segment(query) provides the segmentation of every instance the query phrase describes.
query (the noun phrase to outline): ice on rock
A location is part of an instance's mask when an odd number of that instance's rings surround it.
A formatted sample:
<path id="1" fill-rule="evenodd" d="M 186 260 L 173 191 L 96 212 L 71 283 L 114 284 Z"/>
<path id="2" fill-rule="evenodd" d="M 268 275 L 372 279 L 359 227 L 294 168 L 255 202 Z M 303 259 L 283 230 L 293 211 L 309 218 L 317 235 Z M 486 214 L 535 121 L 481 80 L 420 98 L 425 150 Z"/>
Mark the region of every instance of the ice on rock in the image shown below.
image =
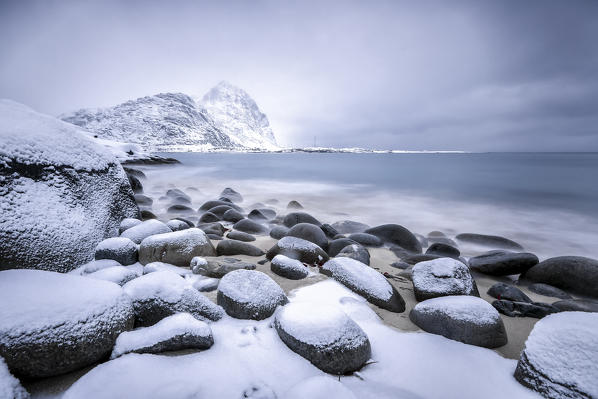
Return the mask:
<path id="1" fill-rule="evenodd" d="M 321 272 L 333 278 L 365 298 L 370 302 L 378 306 L 393 312 L 403 312 L 405 309 L 405 303 L 402 297 L 383 275 L 374 269 L 354 259 L 345 257 L 338 257 L 330 260 L 322 266 Z"/>
<path id="2" fill-rule="evenodd" d="M 432 260 L 417 263 L 413 268 L 412 273 L 412 278 L 415 297 L 419 301 L 441 296 L 458 295 L 479 295 L 475 281 L 471 275 L 467 266 L 457 260 L 450 258 L 440 258 Z"/>
<path id="3" fill-rule="evenodd" d="M 167 271 L 157 271 L 140 277 L 124 285 L 124 291 L 131 297 L 135 314 L 135 326 L 147 326 L 152 325 L 166 317 L 176 313 L 187 312 L 200 320 L 219 320 L 224 314 L 223 310 L 191 286 L 190 283 L 177 274 Z"/>
<path id="4" fill-rule="evenodd" d="M 117 284 L 121 286 L 134 279 L 142 275 L 135 270 L 122 266 L 114 266 L 99 270 L 93 273 L 85 275 L 87 277 L 102 280 L 109 281 Z"/>
<path id="5" fill-rule="evenodd" d="M 17 374 L 30 377 L 45 377 L 68 372 L 92 364 L 110 352 L 118 334 L 133 327 L 133 311 L 130 299 L 119 286 L 114 283 L 66 274 L 35 270 L 11 270 L 0 272 L 0 356 L 4 357 L 10 369 Z"/>
<path id="6" fill-rule="evenodd" d="M 166 224 L 155 219 L 151 219 L 143 222 L 134 226 L 129 228 L 122 233 L 121 232 L 121 237 L 125 237 L 131 239 L 134 243 L 139 244 L 146 238 L 153 235 L 173 232 Z"/>
<path id="7" fill-rule="evenodd" d="M 19 380 L 12 375 L 9 370 L 3 358 L 0 357 L 0 398 L 5 399 L 27 399 L 30 397 L 28 392 L 24 389 Z"/>
<path id="8" fill-rule="evenodd" d="M 186 349 L 206 349 L 212 346 L 214 340 L 209 325 L 202 321 L 198 320 L 188 313 L 178 313 L 163 319 L 151 327 L 140 328 L 133 331 L 124 332 L 119 335 L 114 346 L 111 356 L 112 360 L 127 353 L 158 353 L 166 351 L 170 351 Z"/>

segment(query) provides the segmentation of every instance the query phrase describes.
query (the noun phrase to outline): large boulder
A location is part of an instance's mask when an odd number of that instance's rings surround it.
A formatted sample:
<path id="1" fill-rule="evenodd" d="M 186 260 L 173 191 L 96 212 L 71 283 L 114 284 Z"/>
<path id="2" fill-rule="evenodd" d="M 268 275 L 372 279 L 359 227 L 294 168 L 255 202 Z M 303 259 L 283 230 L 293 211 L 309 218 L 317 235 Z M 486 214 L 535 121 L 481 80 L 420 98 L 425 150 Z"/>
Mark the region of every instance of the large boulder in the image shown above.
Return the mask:
<path id="1" fill-rule="evenodd" d="M 325 234 L 320 227 L 310 223 L 299 223 L 292 226 L 286 235 L 288 236 L 300 238 L 311 242 L 317 245 L 322 249 L 326 250 L 328 245 L 328 240 Z"/>
<path id="2" fill-rule="evenodd" d="M 314 265 L 326 262 L 329 258 L 325 251 L 314 243 L 299 238 L 286 236 L 281 239 L 267 252 L 266 256 L 268 260 L 272 260 L 276 255 L 281 254 L 308 264 Z"/>
<path id="3" fill-rule="evenodd" d="M 47 115 L 37 113 L 23 105 L 7 100 L 0 100 L 0 214 L 0 269 L 27 268 L 66 272 L 93 259 L 95 247 L 102 239 L 116 235 L 122 219 L 139 216 L 139 208 L 135 202 L 129 181 L 119 162 L 106 149 L 92 141 L 85 132 L 74 126 Z"/>
<path id="4" fill-rule="evenodd" d="M 316 218 L 307 213 L 303 212 L 291 212 L 284 217 L 283 222 L 285 226 L 290 228 L 297 224 L 302 223 L 307 223 L 315 225 L 320 227 L 321 224 Z"/>
<path id="5" fill-rule="evenodd" d="M 179 231 L 155 235 L 145 238 L 141 243 L 139 249 L 139 262 L 144 265 L 153 262 L 164 262 L 179 266 L 189 266 L 192 259 L 196 256 L 213 256 L 217 254 L 211 242 L 204 232 L 197 228 L 191 228 Z"/>
<path id="6" fill-rule="evenodd" d="M 410 313 L 410 319 L 424 331 L 439 335 L 468 344 L 490 348 L 500 347 L 507 343 L 507 336 L 505 328 L 499 313 L 488 303 L 480 298 L 469 296 L 448 296 L 425 300 L 417 304 Z"/>
<path id="7" fill-rule="evenodd" d="M 571 295 L 564 291 L 560 289 L 550 285 L 542 283 L 532 283 L 527 288 L 532 292 L 545 296 L 558 298 L 563 299 L 572 299 Z"/>
<path id="8" fill-rule="evenodd" d="M 560 257 L 550 258 L 541 262 L 527 271 L 525 277 L 535 282 L 545 283 L 563 289 L 577 293 L 594 297 L 598 297 L 598 260 L 585 257 L 573 256 L 562 256 Z"/>
<path id="9" fill-rule="evenodd" d="M 562 312 L 544 318 L 536 323 L 526 342 L 515 371 L 515 377 L 521 384 L 539 393 L 546 398 L 555 399 L 571 398 L 592 399 L 598 397 L 598 361 L 598 333 L 598 315 L 593 313 L 575 312 Z"/>
<path id="10" fill-rule="evenodd" d="M 20 376 L 39 378 L 70 372 L 94 363 L 109 354 L 119 333 L 133 328 L 134 317 L 130 299 L 117 284 L 109 282 L 72 275 L 36 270 L 9 270 L 0 273 L 0 354 L 14 373 Z"/>
<path id="11" fill-rule="evenodd" d="M 217 303 L 223 307 L 228 315 L 235 318 L 261 320 L 271 316 L 274 312 L 277 306 L 286 304 L 288 300 L 281 287 L 265 273 L 253 270 L 236 270 L 227 274 L 222 278 L 218 287 L 217 299 Z"/>
<path id="12" fill-rule="evenodd" d="M 219 320 L 223 315 L 223 310 L 194 288 L 185 279 L 174 273 L 167 271 L 159 271 L 144 275 L 125 284 L 123 288 L 132 301 L 135 315 L 135 326 L 151 326 L 166 317 L 176 313 L 187 312 L 199 320 Z"/>
<path id="13" fill-rule="evenodd" d="M 379 237 L 384 242 L 396 245 L 408 251 L 416 253 L 420 253 L 423 251 L 420 243 L 416 236 L 410 231 L 404 227 L 396 224 L 386 224 L 366 229 L 365 233 Z"/>
<path id="14" fill-rule="evenodd" d="M 249 219 L 242 219 L 234 224 L 233 227 L 235 229 L 249 234 L 262 235 L 268 234 L 269 230 L 266 226 Z"/>
<path id="15" fill-rule="evenodd" d="M 130 265 L 136 263 L 138 259 L 138 252 L 137 245 L 127 237 L 113 237 L 101 241 L 95 248 L 95 260 L 109 259 L 114 260 L 123 265 Z"/>
<path id="16" fill-rule="evenodd" d="M 382 240 L 378 237 L 374 235 L 365 233 L 353 233 L 348 236 L 349 239 L 351 239 L 364 246 L 379 247 L 383 245 Z"/>
<path id="17" fill-rule="evenodd" d="M 479 234 L 473 233 L 463 233 L 456 236 L 457 240 L 462 242 L 480 245 L 494 248 L 501 249 L 513 250 L 518 251 L 523 250 L 523 246 L 515 241 L 500 236 Z"/>
<path id="18" fill-rule="evenodd" d="M 133 226 L 127 229 L 121 233 L 121 237 L 130 238 L 134 243 L 139 244 L 146 238 L 150 236 L 160 234 L 173 232 L 165 223 L 154 219 L 150 219 L 143 222 L 139 224 Z"/>
<path id="19" fill-rule="evenodd" d="M 384 309 L 394 312 L 403 312 L 405 309 L 405 302 L 401 296 L 382 274 L 370 267 L 354 259 L 345 257 L 332 258 L 322 266 L 321 272 L 331 277 L 363 297 L 370 302 Z"/>
<path id="20" fill-rule="evenodd" d="M 474 295 L 479 296 L 476 284 L 467 267 L 461 262 L 451 258 L 441 258 L 433 260 L 427 261 L 417 263 L 413 268 L 412 273 L 412 278 L 415 297 L 419 301 L 442 296 L 459 295 Z"/>
<path id="21" fill-rule="evenodd" d="M 468 260 L 470 268 L 481 273 L 497 276 L 503 276 L 524 273 L 539 262 L 538 257 L 531 253 L 518 253 L 501 250 L 497 250 L 473 257 Z"/>
<path id="22" fill-rule="evenodd" d="M 251 244 L 245 242 L 232 239 L 223 240 L 218 243 L 216 250 L 218 256 L 238 255 L 255 256 L 259 256 L 264 255 L 264 252 L 259 248 Z"/>
<path id="23" fill-rule="evenodd" d="M 278 309 L 275 315 L 274 326 L 282 341 L 293 351 L 308 360 L 314 365 L 325 372 L 337 375 L 343 374 L 360 369 L 369 359 L 371 355 L 371 347 L 368 337 L 360 327 L 339 308 L 328 305 L 314 306 L 308 303 L 297 302 L 289 304 Z"/>

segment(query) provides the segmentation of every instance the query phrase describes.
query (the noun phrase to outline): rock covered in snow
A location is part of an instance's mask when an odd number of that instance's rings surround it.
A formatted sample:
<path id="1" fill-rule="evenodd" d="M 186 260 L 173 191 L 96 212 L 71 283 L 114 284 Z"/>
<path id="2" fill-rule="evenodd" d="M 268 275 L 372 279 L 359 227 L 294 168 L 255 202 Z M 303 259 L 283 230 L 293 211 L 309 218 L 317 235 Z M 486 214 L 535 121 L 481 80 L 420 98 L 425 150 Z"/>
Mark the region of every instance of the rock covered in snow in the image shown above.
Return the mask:
<path id="1" fill-rule="evenodd" d="M 321 272 L 331 277 L 363 297 L 370 302 L 384 309 L 394 312 L 402 312 L 406 309 L 404 300 L 394 287 L 388 281 L 382 274 L 370 267 L 354 259 L 345 257 L 338 257 L 330 260 L 322 266 Z"/>
<path id="2" fill-rule="evenodd" d="M 220 281 L 220 279 L 207 277 L 193 274 L 185 277 L 191 284 L 194 288 L 201 292 L 206 292 L 213 291 L 217 289 Z"/>
<path id="3" fill-rule="evenodd" d="M 160 262 L 151 262 L 144 266 L 143 267 L 143 275 L 147 274 L 160 271 L 166 271 L 171 272 L 183 277 L 187 275 L 192 274 L 192 270 L 189 268 L 176 266 L 168 263 Z"/>
<path id="4" fill-rule="evenodd" d="M 410 313 L 410 319 L 424 331 L 439 335 L 468 344 L 490 348 L 500 347 L 507 343 L 507 334 L 503 323 L 498 312 L 487 302 L 480 298 L 462 295 L 456 295 L 429 299 L 417 304 Z"/>
<path id="5" fill-rule="evenodd" d="M 176 313 L 187 312 L 199 320 L 218 320 L 224 315 L 222 309 L 196 290 L 184 279 L 176 274 L 166 271 L 160 271 L 144 275 L 126 284 L 123 289 L 131 298 L 135 314 L 135 326 L 149 326 L 154 324 L 166 317 Z"/>
<path id="6" fill-rule="evenodd" d="M 461 262 L 451 258 L 441 258 L 417 263 L 413 268 L 412 277 L 415 297 L 419 301 L 441 296 L 458 295 L 474 295 L 479 296 L 476 284 L 467 267 Z"/>
<path id="7" fill-rule="evenodd" d="M 165 224 L 173 231 L 177 231 L 184 230 L 190 228 L 189 224 L 181 220 L 177 219 L 171 219 Z"/>
<path id="8" fill-rule="evenodd" d="M 3 358 L 0 357 L 0 398 L 11 399 L 28 399 L 30 396 L 28 392 L 24 389 L 19 380 L 12 375 L 9 370 Z"/>
<path id="9" fill-rule="evenodd" d="M 95 247 L 101 240 L 115 234 L 122 219 L 139 215 L 126 174 L 116 159 L 104 148 L 92 142 L 86 133 L 53 117 L 37 113 L 23 105 L 7 100 L 0 100 L 0 214 L 0 269 L 27 268 L 67 272 L 92 259 Z"/>
<path id="10" fill-rule="evenodd" d="M 237 258 L 223 257 L 211 257 L 204 259 L 205 258 L 195 257 L 191 263 L 191 267 L 194 274 L 200 274 L 209 277 L 216 278 L 220 278 L 230 272 L 241 269 L 248 270 L 253 270 L 257 267 L 254 263 L 245 262 Z"/>
<path id="11" fill-rule="evenodd" d="M 339 308 L 331 305 L 320 305 L 314 306 L 308 302 L 298 302 L 289 304 L 278 309 L 275 314 L 274 325 L 281 339 L 289 348 L 309 361 L 315 366 L 328 373 L 335 374 L 343 374 L 360 369 L 371 356 L 371 347 L 367 336 L 360 327 Z"/>
<path id="12" fill-rule="evenodd" d="M 598 364 L 596 360 L 598 356 L 598 314 L 581 312 L 563 312 L 545 317 L 536 323 L 527 340 L 515 371 L 515 378 L 523 385 L 538 392 L 546 398 L 556 399 L 571 398 L 580 398 L 589 399 L 598 397 Z"/>
<path id="13" fill-rule="evenodd" d="M 271 271 L 281 276 L 289 279 L 296 280 L 304 278 L 308 276 L 309 272 L 308 268 L 299 261 L 294 259 L 289 258 L 283 255 L 276 255 L 271 261 Z"/>
<path id="14" fill-rule="evenodd" d="M 19 375 L 35 378 L 52 376 L 72 371 L 96 362 L 109 353 L 119 333 L 133 328 L 133 309 L 129 298 L 118 285 L 114 283 L 71 275 L 37 270 L 9 270 L 0 273 L 0 356 L 4 357 L 10 369 Z"/>
<path id="15" fill-rule="evenodd" d="M 111 266 L 113 267 L 104 268 L 90 274 L 87 274 L 86 277 L 102 280 L 109 281 L 117 284 L 121 286 L 134 279 L 141 275 L 133 269 L 122 266 Z"/>
<path id="16" fill-rule="evenodd" d="M 139 249 L 139 259 L 140 263 L 145 264 L 158 261 L 180 266 L 188 266 L 195 256 L 215 256 L 216 252 L 211 242 L 204 232 L 197 228 L 190 228 L 184 230 L 154 235 L 145 238 L 141 243 Z"/>
<path id="17" fill-rule="evenodd" d="M 121 221 L 121 222 L 119 226 L 119 234 L 122 234 L 122 232 L 130 228 L 142 223 L 142 221 L 138 219 L 134 218 L 126 218 Z"/>
<path id="18" fill-rule="evenodd" d="M 154 219 L 150 219 L 129 228 L 122 233 L 121 232 L 121 237 L 125 237 L 131 239 L 134 243 L 139 244 L 146 238 L 152 235 L 154 235 L 172 232 L 172 230 L 164 223 Z"/>
<path id="19" fill-rule="evenodd" d="M 320 264 L 327 261 L 329 258 L 324 250 L 312 242 L 303 239 L 287 236 L 281 239 L 267 252 L 266 256 L 269 260 L 273 259 L 276 255 L 281 254 L 308 264 Z"/>
<path id="20" fill-rule="evenodd" d="M 111 259 L 116 261 L 123 265 L 130 265 L 136 263 L 138 259 L 138 252 L 137 245 L 127 237 L 112 237 L 102 241 L 96 246 L 95 253 L 95 260 L 107 259 Z"/>
<path id="21" fill-rule="evenodd" d="M 218 287 L 217 303 L 223 307 L 228 315 L 241 319 L 248 319 L 261 320 L 271 316 L 274 312 L 277 306 L 286 304 L 288 300 L 281 287 L 268 276 L 261 272 L 253 270 L 236 270 L 227 274 L 222 278 Z"/>
<path id="22" fill-rule="evenodd" d="M 188 313 L 178 313 L 163 319 L 152 326 L 121 333 L 116 340 L 111 356 L 112 360 L 127 353 L 159 353 L 167 351 L 171 351 L 187 349 L 207 349 L 211 347 L 214 342 L 210 326 L 205 322 L 198 320 Z"/>

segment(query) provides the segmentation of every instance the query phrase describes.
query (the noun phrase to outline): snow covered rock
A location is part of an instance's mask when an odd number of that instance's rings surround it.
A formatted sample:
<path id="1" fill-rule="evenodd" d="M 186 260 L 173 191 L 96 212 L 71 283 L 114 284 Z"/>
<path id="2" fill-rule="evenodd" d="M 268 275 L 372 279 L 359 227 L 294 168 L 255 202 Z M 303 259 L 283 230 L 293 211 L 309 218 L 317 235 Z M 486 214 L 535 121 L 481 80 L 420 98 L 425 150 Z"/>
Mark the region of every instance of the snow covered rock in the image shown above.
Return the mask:
<path id="1" fill-rule="evenodd" d="M 133 328 L 133 311 L 130 299 L 117 284 L 108 282 L 66 274 L 35 270 L 11 270 L 0 272 L 0 353 L 11 370 L 18 375 L 35 378 L 52 376 L 75 370 L 93 363 L 109 353 L 119 333 Z"/>
<path id="2" fill-rule="evenodd" d="M 215 278 L 220 278 L 230 272 L 241 269 L 248 270 L 253 270 L 257 267 L 254 263 L 245 262 L 237 258 L 223 257 L 210 257 L 205 259 L 197 257 L 191 261 L 191 266 L 193 273 Z"/>
<path id="3" fill-rule="evenodd" d="M 106 268 L 117 266 L 123 266 L 119 262 L 112 260 L 106 259 L 101 260 L 93 260 L 87 263 L 82 265 L 71 271 L 67 274 L 72 274 L 81 276 L 82 275 L 84 276 Z"/>
<path id="4" fill-rule="evenodd" d="M 194 274 L 192 275 L 186 276 L 187 281 L 189 281 L 194 288 L 201 292 L 206 292 L 213 291 L 217 289 L 220 281 L 220 279 L 212 278 Z"/>
<path id="5" fill-rule="evenodd" d="M 166 271 L 160 271 L 144 275 L 126 284 L 122 289 L 131 297 L 135 314 L 135 326 L 149 326 L 154 324 L 166 317 L 176 313 L 187 312 L 199 320 L 218 320 L 224 315 L 222 309 L 196 290 L 184 279 L 176 274 Z"/>
<path id="6" fill-rule="evenodd" d="M 158 261 L 180 266 L 188 266 L 194 256 L 215 256 L 216 252 L 211 242 L 204 232 L 197 228 L 190 228 L 184 230 L 154 235 L 146 238 L 141 242 L 139 249 L 139 259 L 140 263 L 145 264 Z"/>
<path id="7" fill-rule="evenodd" d="M 172 231 L 167 225 L 162 222 L 155 219 L 151 219 L 142 222 L 127 229 L 119 236 L 123 237 L 128 238 L 134 242 L 134 243 L 139 244 L 146 238 L 152 235 L 154 235 L 172 232 Z"/>
<path id="8" fill-rule="evenodd" d="M 95 247 L 101 240 L 115 234 L 122 219 L 139 215 L 127 177 L 117 160 L 104 148 L 92 142 L 84 132 L 53 117 L 37 113 L 23 105 L 7 100 L 0 100 L 0 214 L 0 269 L 27 268 L 66 272 L 92 259 Z"/>
<path id="9" fill-rule="evenodd" d="M 504 325 L 498 312 L 487 302 L 480 298 L 462 295 L 460 296 L 447 296 L 429 299 L 417 304 L 410 312 L 410 319 L 418 326 L 427 332 L 439 335 L 468 344 L 490 348 L 500 347 L 507 343 L 507 336 Z"/>
<path id="10" fill-rule="evenodd" d="M 171 351 L 187 349 L 207 349 L 211 347 L 214 342 L 211 329 L 208 324 L 195 318 L 191 315 L 187 313 L 178 313 L 163 319 L 152 326 L 121 333 L 116 340 L 111 356 L 111 360 L 127 353 L 159 353 L 167 351 Z"/>
<path id="11" fill-rule="evenodd" d="M 277 306 L 286 304 L 288 300 L 281 287 L 268 276 L 261 272 L 253 270 L 236 270 L 227 274 L 222 278 L 218 287 L 217 303 L 223 307 L 227 314 L 235 318 L 261 320 L 271 316 L 274 312 Z"/>
<path id="12" fill-rule="evenodd" d="M 167 221 L 166 225 L 173 231 L 177 231 L 184 230 L 190 228 L 189 224 L 181 220 L 177 219 L 172 219 L 168 221 Z"/>
<path id="13" fill-rule="evenodd" d="M 307 302 L 298 302 L 289 304 L 278 309 L 275 314 L 274 325 L 278 334 L 283 342 L 293 351 L 310 361 L 313 365 L 328 373 L 335 374 L 343 374 L 360 369 L 371 356 L 371 347 L 367 336 L 359 326 L 338 307 L 327 305 L 317 305 Z"/>
<path id="14" fill-rule="evenodd" d="M 312 242 L 299 238 L 287 236 L 279 240 L 266 254 L 267 259 L 272 260 L 276 255 L 281 254 L 308 264 L 321 264 L 329 259 L 328 256 L 324 250 Z"/>
<path id="15" fill-rule="evenodd" d="M 201 101 L 200 105 L 212 119 L 216 127 L 221 131 L 229 135 L 231 141 L 238 146 L 251 148 L 272 149 L 278 148 L 275 138 L 266 115 L 262 113 L 253 99 L 243 90 L 223 81 L 206 93 Z"/>
<path id="16" fill-rule="evenodd" d="M 121 222 L 119 226 L 119 234 L 130 228 L 142 223 L 142 221 L 138 219 L 134 218 L 126 218 L 121 221 Z"/>
<path id="17" fill-rule="evenodd" d="M 176 266 L 168 263 L 160 262 L 152 262 L 143 266 L 143 275 L 147 274 L 160 271 L 167 271 L 172 272 L 179 275 L 183 277 L 187 275 L 192 274 L 191 268 Z"/>
<path id="18" fill-rule="evenodd" d="M 544 397 L 553 399 L 574 398 L 580 398 L 589 399 L 598 397 L 598 364 L 596 360 L 598 356 L 598 314 L 581 312 L 564 312 L 545 317 L 536 323 L 525 344 L 515 372 L 515 377 L 521 384 L 540 393 Z"/>
<path id="19" fill-rule="evenodd" d="M 28 392 L 24 389 L 19 380 L 12 375 L 9 370 L 3 358 L 0 357 L 0 398 L 7 399 L 27 399 L 30 397 Z"/>
<path id="20" fill-rule="evenodd" d="M 102 241 L 96 246 L 95 253 L 95 260 L 107 259 L 111 259 L 116 261 L 123 265 L 130 265 L 136 263 L 138 258 L 138 254 L 137 245 L 127 237 L 112 237 Z"/>
<path id="21" fill-rule="evenodd" d="M 257 256 L 261 256 L 265 253 L 259 248 L 251 244 L 245 242 L 232 239 L 226 239 L 228 240 L 223 240 L 218 243 L 216 250 L 218 256 L 236 255 Z"/>
<path id="22" fill-rule="evenodd" d="M 271 270 L 278 275 L 290 279 L 296 280 L 304 278 L 308 276 L 309 272 L 308 268 L 299 261 L 294 259 L 289 258 L 284 255 L 276 255 L 271 261 Z"/>
<path id="23" fill-rule="evenodd" d="M 345 257 L 338 257 L 330 260 L 322 266 L 321 272 L 331 277 L 363 297 L 370 302 L 384 309 L 394 312 L 402 312 L 406 309 L 404 300 L 395 288 L 388 281 L 382 274 L 370 267 L 354 259 Z"/>
<path id="24" fill-rule="evenodd" d="M 112 267 L 104 268 L 93 273 L 86 275 L 86 277 L 113 282 L 121 286 L 134 279 L 140 276 L 135 270 L 122 266 L 114 266 Z"/>
<path id="25" fill-rule="evenodd" d="M 412 277 L 415 297 L 419 301 L 441 296 L 458 295 L 474 295 L 479 296 L 477 286 L 467 267 L 460 261 L 450 258 L 441 258 L 417 263 L 413 268 Z"/>

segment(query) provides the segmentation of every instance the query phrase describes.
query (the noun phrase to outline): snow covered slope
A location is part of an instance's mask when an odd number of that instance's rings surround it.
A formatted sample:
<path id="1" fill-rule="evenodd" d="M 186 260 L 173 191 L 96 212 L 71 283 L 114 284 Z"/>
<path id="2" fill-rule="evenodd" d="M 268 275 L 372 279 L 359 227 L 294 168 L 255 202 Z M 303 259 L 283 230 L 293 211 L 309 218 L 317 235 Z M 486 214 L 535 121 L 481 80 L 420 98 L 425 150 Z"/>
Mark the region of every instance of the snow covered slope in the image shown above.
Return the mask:
<path id="1" fill-rule="evenodd" d="M 255 101 L 243 90 L 223 81 L 209 91 L 201 100 L 200 105 L 206 110 L 220 130 L 227 133 L 235 144 L 245 147 L 268 149 L 274 149 L 278 147 L 267 117 L 258 107 Z"/>
<path id="2" fill-rule="evenodd" d="M 196 103 L 190 96 L 180 93 L 163 93 L 131 100 L 113 107 L 94 109 L 84 109 L 58 116 L 62 120 L 79 126 L 103 139 L 138 144 L 148 151 L 168 150 L 174 148 L 191 148 L 196 150 L 257 148 L 270 150 L 278 148 L 266 116 L 260 111 L 255 102 L 242 90 L 223 82 L 211 90 L 200 103 Z"/>

